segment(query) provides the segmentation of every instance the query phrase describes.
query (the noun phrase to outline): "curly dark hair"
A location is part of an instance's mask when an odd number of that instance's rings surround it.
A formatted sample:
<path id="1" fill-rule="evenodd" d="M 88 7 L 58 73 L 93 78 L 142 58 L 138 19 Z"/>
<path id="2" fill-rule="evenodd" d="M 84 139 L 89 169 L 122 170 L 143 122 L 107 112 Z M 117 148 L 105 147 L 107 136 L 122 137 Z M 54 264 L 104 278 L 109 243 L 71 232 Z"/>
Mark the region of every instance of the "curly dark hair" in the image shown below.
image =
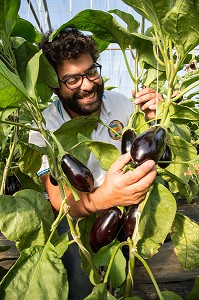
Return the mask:
<path id="1" fill-rule="evenodd" d="M 81 54 L 88 53 L 90 54 L 94 62 L 96 62 L 99 56 L 98 50 L 97 49 L 97 45 L 92 37 L 84 34 L 75 27 L 66 27 L 60 31 L 56 37 L 49 43 L 49 37 L 52 32 L 49 32 L 43 36 L 42 40 L 39 45 L 39 48 L 42 49 L 44 54 L 48 60 L 55 69 L 62 64 L 63 60 L 75 59 L 78 58 Z"/>

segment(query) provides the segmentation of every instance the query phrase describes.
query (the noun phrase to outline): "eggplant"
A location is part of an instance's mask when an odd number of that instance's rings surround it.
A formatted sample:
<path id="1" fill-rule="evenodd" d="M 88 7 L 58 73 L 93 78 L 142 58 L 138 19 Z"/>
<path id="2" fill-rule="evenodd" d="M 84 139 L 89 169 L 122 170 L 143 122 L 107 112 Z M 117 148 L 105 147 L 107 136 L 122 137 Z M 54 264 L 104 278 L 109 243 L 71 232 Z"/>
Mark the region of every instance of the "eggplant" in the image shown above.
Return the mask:
<path id="1" fill-rule="evenodd" d="M 136 214 L 138 210 L 138 204 L 134 204 L 129 207 L 124 217 L 123 228 L 124 235 L 127 237 L 125 238 L 132 237 L 135 228 L 136 222 Z"/>
<path id="2" fill-rule="evenodd" d="M 72 155 L 67 153 L 62 157 L 61 162 L 61 166 L 64 173 L 67 177 L 72 186 L 79 191 L 84 192 L 90 192 L 93 190 L 94 186 L 94 179 L 93 175 L 89 169 L 82 163 Z"/>
<path id="3" fill-rule="evenodd" d="M 58 186 L 58 183 L 56 179 L 50 174 L 50 181 L 52 185 L 57 186 Z"/>
<path id="4" fill-rule="evenodd" d="M 167 163 L 160 163 L 166 161 L 170 161 L 171 161 L 172 157 L 172 155 L 170 147 L 167 145 L 166 146 L 166 147 L 163 153 L 163 154 L 160 159 L 161 162 L 158 162 L 158 166 L 164 169 L 165 168 L 169 166 L 170 164 L 169 162 Z"/>
<path id="5" fill-rule="evenodd" d="M 7 176 L 6 182 L 5 185 L 5 195 L 12 195 L 20 190 L 21 190 L 21 183 L 18 177 L 14 174 Z"/>
<path id="6" fill-rule="evenodd" d="M 134 130 L 132 129 L 127 129 L 127 131 L 126 129 L 122 135 L 121 146 L 121 153 L 124 154 L 130 151 L 132 144 L 136 137 L 136 134 Z"/>
<path id="7" fill-rule="evenodd" d="M 94 222 L 90 232 L 90 246 L 94 253 L 98 252 L 99 249 L 113 241 L 117 236 L 122 226 L 123 222 L 123 215 L 120 209 L 116 207 L 113 207 L 101 213 L 101 214 Z"/>
<path id="8" fill-rule="evenodd" d="M 166 146 L 166 130 L 159 125 L 157 125 L 150 128 L 149 129 L 138 136 L 137 136 L 132 145 L 130 151 L 131 157 L 136 166 L 138 166 L 148 160 L 154 160 L 157 164 L 163 154 L 164 151 Z"/>
<path id="9" fill-rule="evenodd" d="M 171 240 L 171 233 L 169 232 L 166 237 L 164 241 L 164 243 L 170 242 Z"/>

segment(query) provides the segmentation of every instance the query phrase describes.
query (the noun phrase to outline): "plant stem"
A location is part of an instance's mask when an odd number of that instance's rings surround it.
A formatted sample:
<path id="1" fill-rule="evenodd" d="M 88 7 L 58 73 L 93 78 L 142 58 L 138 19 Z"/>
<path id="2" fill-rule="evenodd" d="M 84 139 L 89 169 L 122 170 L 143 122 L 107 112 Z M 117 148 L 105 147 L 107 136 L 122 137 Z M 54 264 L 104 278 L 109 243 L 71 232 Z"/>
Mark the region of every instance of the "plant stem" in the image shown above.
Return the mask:
<path id="1" fill-rule="evenodd" d="M 29 130 L 40 131 L 38 130 L 40 129 L 29 126 L 25 125 L 24 124 L 11 121 L 0 120 L 0 123 L 5 124 L 7 124 L 13 126 L 11 125 L 18 127 L 23 128 L 27 130 Z"/>
<path id="2" fill-rule="evenodd" d="M 6 161 L 6 163 L 3 173 L 1 186 L 0 191 L 0 195 L 4 194 L 5 186 L 6 181 L 10 165 L 11 165 L 14 151 L 15 149 L 18 137 L 17 134 L 17 128 L 15 127 L 13 135 L 13 141 L 10 142 L 9 155 Z"/>
<path id="3" fill-rule="evenodd" d="M 159 58 L 157 53 L 156 50 L 156 44 L 153 44 L 153 52 L 156 60 L 160 65 L 165 66 L 165 63 Z"/>
<path id="4" fill-rule="evenodd" d="M 96 283 L 101 283 L 100 273 L 99 275 L 98 270 L 96 267 L 93 263 L 90 254 L 84 246 L 80 238 L 75 229 L 72 218 L 71 217 L 68 212 L 69 208 L 69 206 L 67 206 L 67 212 L 64 212 L 66 204 L 66 199 L 67 199 L 65 190 L 64 183 L 59 184 L 60 191 L 62 202 L 59 213 L 55 221 L 52 226 L 52 229 L 53 231 L 49 239 L 49 241 L 55 231 L 55 230 L 62 219 L 62 215 L 64 214 L 66 216 L 69 226 L 73 239 L 78 245 L 80 249 L 80 250 L 88 262 L 94 273 L 95 279 L 98 282 Z"/>
<path id="5" fill-rule="evenodd" d="M 141 261 L 148 273 L 149 277 L 150 277 L 152 282 L 153 282 L 155 288 L 160 300 L 164 300 L 164 299 L 161 292 L 155 279 L 148 265 L 144 259 L 137 253 L 135 251 L 134 255 Z"/>
<path id="6" fill-rule="evenodd" d="M 85 258 L 86 258 L 90 266 L 93 270 L 95 278 L 95 279 L 99 284 L 101 282 L 100 273 L 99 275 L 98 270 L 94 264 L 93 265 L 92 259 L 89 253 L 85 248 L 82 242 L 75 229 L 72 219 L 69 214 L 68 212 L 69 210 L 69 206 L 67 206 L 67 211 L 65 211 L 67 203 L 66 202 L 67 197 L 66 194 L 64 180 L 63 179 L 59 180 L 58 179 L 58 184 L 62 201 L 62 202 L 59 213 L 55 221 L 52 225 L 52 231 L 48 240 L 49 243 L 58 225 L 62 219 L 64 214 L 66 216 L 70 229 L 72 236 L 74 240 L 78 245 Z M 42 115 L 39 109 L 31 104 L 31 108 L 26 105 L 26 109 L 30 112 L 34 119 L 37 125 L 38 129 L 45 141 L 48 153 L 48 156 L 51 161 L 53 168 L 54 173 L 57 179 L 59 176 L 59 171 L 57 161 L 57 159 L 49 142 L 49 136 L 47 132 L 43 127 L 42 123 L 43 119 Z M 51 136 L 53 139 L 56 144 L 58 142 L 53 134 Z M 62 148 L 60 144 L 56 145 L 60 148 Z"/>
<path id="7" fill-rule="evenodd" d="M 128 267 L 128 271 L 126 279 L 126 283 L 124 295 L 124 298 L 130 297 L 131 295 L 133 284 L 133 276 L 135 265 L 135 261 L 134 248 L 131 239 L 131 242 L 129 242 L 129 258 Z"/>
<path id="8" fill-rule="evenodd" d="M 127 242 L 122 242 L 114 249 L 116 250 L 114 250 L 108 265 L 105 276 L 104 275 L 104 279 L 103 282 L 106 283 L 108 282 L 108 278 L 110 273 L 111 267 L 113 263 L 115 257 L 120 248 L 125 245 L 129 245 L 128 244 Z"/>
<path id="9" fill-rule="evenodd" d="M 125 50 L 122 50 L 123 55 L 127 69 L 130 76 L 133 82 L 135 83 L 135 79 L 132 73 L 126 56 Z"/>

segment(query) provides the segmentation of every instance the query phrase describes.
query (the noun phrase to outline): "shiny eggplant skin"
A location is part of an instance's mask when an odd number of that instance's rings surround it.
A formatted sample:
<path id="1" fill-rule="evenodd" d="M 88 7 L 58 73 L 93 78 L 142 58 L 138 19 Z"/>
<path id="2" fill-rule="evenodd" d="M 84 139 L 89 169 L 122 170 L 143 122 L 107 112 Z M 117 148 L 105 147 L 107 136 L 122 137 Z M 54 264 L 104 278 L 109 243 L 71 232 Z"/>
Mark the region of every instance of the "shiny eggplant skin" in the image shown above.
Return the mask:
<path id="1" fill-rule="evenodd" d="M 19 178 L 14 174 L 7 176 L 6 182 L 5 185 L 5 195 L 12 195 L 17 192 L 21 189 L 21 184 Z"/>
<path id="2" fill-rule="evenodd" d="M 132 237 L 136 223 L 136 214 L 138 210 L 138 204 L 134 204 L 129 207 L 125 215 L 123 225 L 123 231 L 126 238 L 131 237 Z"/>
<path id="3" fill-rule="evenodd" d="M 154 160 L 157 164 L 163 154 L 164 151 L 166 146 L 166 130 L 159 125 L 157 125 L 150 128 L 149 129 L 138 136 L 137 136 L 132 145 L 130 151 L 131 157 L 136 166 L 138 166 L 148 160 Z"/>
<path id="4" fill-rule="evenodd" d="M 166 147 L 164 151 L 162 157 L 161 155 L 160 161 L 164 162 L 165 161 L 171 161 L 172 157 L 172 155 L 170 147 L 167 145 L 166 146 Z M 158 166 L 164 169 L 165 168 L 169 166 L 171 164 L 169 163 L 164 163 L 158 162 Z"/>
<path id="5" fill-rule="evenodd" d="M 124 154 L 130 151 L 132 144 L 136 137 L 136 134 L 134 130 L 132 129 L 128 129 L 122 134 L 121 147 L 121 153 Z"/>
<path id="6" fill-rule="evenodd" d="M 67 177 L 72 186 L 78 190 L 84 192 L 90 192 L 93 190 L 94 186 L 94 178 L 91 172 L 86 166 L 73 156 L 72 155 L 67 153 L 62 157 L 61 162 L 61 166 L 64 173 Z"/>
<path id="7" fill-rule="evenodd" d="M 90 236 L 90 246 L 94 253 L 98 252 L 99 249 L 104 246 L 107 245 L 115 239 L 119 232 L 123 222 L 123 215 L 119 208 L 115 207 L 114 207 L 105 211 L 95 220 L 91 229 Z"/>

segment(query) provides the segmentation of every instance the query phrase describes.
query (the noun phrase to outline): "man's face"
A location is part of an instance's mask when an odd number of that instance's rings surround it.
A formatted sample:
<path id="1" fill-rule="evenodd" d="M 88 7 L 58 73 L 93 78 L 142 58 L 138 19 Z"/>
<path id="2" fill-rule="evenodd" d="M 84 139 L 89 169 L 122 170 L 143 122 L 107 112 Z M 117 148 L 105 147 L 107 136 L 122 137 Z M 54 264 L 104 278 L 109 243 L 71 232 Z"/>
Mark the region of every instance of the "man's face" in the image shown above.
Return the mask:
<path id="1" fill-rule="evenodd" d="M 100 77 L 93 81 L 89 81 L 86 77 L 83 77 L 82 84 L 78 87 L 74 89 L 70 89 L 68 84 L 68 88 L 63 82 L 60 82 L 60 87 L 57 94 L 61 100 L 64 107 L 69 114 L 73 117 L 77 115 L 89 115 L 95 112 L 99 113 L 101 105 L 103 92 L 104 92 L 104 84 L 102 78 Z M 92 67 L 94 63 L 90 55 L 91 54 L 83 54 L 77 59 L 64 60 L 63 65 L 59 67 L 57 71 L 59 79 L 64 81 L 69 78 L 79 74 L 84 74 Z"/>

